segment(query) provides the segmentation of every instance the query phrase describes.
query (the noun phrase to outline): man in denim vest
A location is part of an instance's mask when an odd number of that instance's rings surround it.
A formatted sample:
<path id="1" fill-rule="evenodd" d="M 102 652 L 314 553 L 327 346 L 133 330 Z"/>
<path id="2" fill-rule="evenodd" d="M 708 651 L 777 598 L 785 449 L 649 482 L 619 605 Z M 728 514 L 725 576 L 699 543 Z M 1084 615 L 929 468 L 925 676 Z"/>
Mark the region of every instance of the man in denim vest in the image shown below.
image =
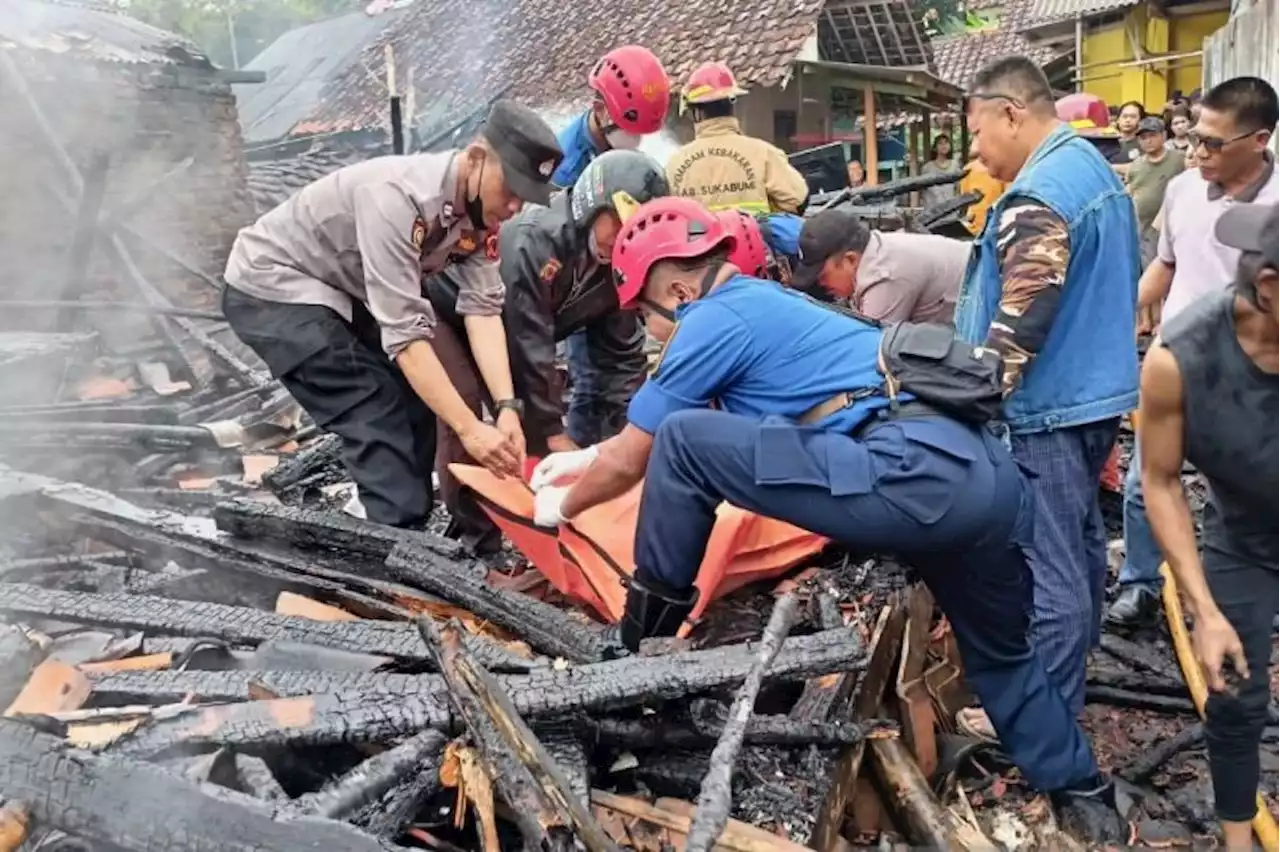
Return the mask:
<path id="1" fill-rule="evenodd" d="M 1137 406 L 1138 362 L 1134 336 L 1137 283 L 1141 270 L 1137 221 L 1131 198 L 1097 150 L 1056 118 L 1052 89 L 1040 68 L 1022 56 L 997 60 L 979 73 L 971 88 L 966 115 L 977 153 L 991 175 L 1011 185 L 993 206 L 974 249 L 956 309 L 957 336 L 1001 351 L 1005 366 L 1005 420 L 1015 458 L 1031 473 L 1037 512 L 1031 563 L 1034 581 L 1033 643 L 1071 710 L 1078 713 L 1084 704 L 1086 655 L 1098 636 L 1106 568 L 1105 541 L 1098 498 L 1100 473 L 1116 437 L 1121 416 Z M 973 733 L 990 732 L 981 711 L 963 711 L 960 727 Z"/>

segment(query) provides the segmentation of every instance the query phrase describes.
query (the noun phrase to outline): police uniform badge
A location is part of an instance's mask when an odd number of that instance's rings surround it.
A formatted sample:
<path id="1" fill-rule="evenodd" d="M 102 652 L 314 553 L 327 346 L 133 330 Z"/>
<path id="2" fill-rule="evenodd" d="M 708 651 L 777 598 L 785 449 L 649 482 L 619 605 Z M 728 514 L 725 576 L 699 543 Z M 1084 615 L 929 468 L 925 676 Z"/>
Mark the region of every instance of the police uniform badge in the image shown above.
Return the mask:
<path id="1" fill-rule="evenodd" d="M 548 284 L 552 282 L 563 268 L 561 262 L 557 259 L 551 257 L 543 266 L 538 276 L 542 282 Z"/>
<path id="2" fill-rule="evenodd" d="M 426 222 L 420 217 L 416 217 L 411 228 L 411 241 L 416 249 L 421 250 L 425 242 L 427 231 Z"/>
<path id="3" fill-rule="evenodd" d="M 487 236 L 484 242 L 484 254 L 487 259 L 495 261 L 499 258 L 498 234 L 494 233 Z"/>
<path id="4" fill-rule="evenodd" d="M 477 247 L 477 242 L 475 238 L 472 234 L 465 234 L 458 239 L 457 248 L 458 252 L 463 253 L 470 254 L 476 251 Z"/>

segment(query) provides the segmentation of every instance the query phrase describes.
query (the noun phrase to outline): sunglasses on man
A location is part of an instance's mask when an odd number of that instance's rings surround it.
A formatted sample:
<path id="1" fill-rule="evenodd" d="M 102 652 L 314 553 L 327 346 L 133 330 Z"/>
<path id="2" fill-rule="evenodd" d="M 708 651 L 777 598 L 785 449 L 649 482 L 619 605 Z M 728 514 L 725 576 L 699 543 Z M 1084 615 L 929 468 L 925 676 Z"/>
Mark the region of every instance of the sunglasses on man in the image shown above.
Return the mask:
<path id="1" fill-rule="evenodd" d="M 1226 139 L 1203 135 L 1194 131 L 1188 132 L 1187 137 L 1191 149 L 1197 149 L 1202 146 L 1212 155 L 1221 152 L 1225 146 L 1252 136 L 1259 132 L 1258 130 L 1251 130 Z"/>

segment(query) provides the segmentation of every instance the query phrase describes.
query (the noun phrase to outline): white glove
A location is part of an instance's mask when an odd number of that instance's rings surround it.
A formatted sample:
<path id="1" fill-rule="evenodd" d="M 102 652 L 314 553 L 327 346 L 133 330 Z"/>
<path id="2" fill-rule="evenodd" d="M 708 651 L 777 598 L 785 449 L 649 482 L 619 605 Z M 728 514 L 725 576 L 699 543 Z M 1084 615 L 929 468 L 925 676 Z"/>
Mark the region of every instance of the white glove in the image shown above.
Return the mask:
<path id="1" fill-rule="evenodd" d="M 537 464 L 530 478 L 530 488 L 536 492 L 561 480 L 578 476 L 588 468 L 600 454 L 596 445 L 584 449 L 551 453 Z"/>
<path id="2" fill-rule="evenodd" d="M 547 486 L 537 491 L 535 495 L 534 512 L 534 524 L 540 527 L 555 528 L 565 521 L 561 511 L 562 504 L 570 489 L 566 487 Z"/>

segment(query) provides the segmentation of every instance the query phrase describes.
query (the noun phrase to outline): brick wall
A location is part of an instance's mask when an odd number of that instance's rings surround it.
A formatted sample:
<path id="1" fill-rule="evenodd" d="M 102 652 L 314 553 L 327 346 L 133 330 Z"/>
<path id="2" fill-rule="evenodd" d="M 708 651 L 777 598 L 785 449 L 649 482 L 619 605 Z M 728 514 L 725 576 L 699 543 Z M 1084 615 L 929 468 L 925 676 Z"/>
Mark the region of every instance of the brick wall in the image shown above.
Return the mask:
<path id="1" fill-rule="evenodd" d="M 13 51 L 13 56 L 66 150 L 84 173 L 98 151 L 110 156 L 104 208 L 107 212 L 143 193 L 150 193 L 127 221 L 137 231 L 212 276 L 220 275 L 236 231 L 254 218 L 246 183 L 246 170 L 234 96 L 212 69 L 172 64 L 135 64 L 71 59 L 50 53 Z M 68 252 L 74 237 L 76 216 L 54 197 L 51 187 L 68 194 L 71 186 L 20 94 L 5 85 L 0 88 L 0 148 L 6 161 L 0 167 L 0 298 L 55 299 L 74 298 L 91 289 L 96 297 L 142 302 L 141 294 L 100 245 L 94 250 L 87 281 L 68 281 Z M 176 303 L 196 307 L 215 306 L 218 297 L 214 287 L 128 233 L 123 236 L 144 275 Z M 150 190 L 152 184 L 188 157 L 194 160 L 186 170 Z"/>

